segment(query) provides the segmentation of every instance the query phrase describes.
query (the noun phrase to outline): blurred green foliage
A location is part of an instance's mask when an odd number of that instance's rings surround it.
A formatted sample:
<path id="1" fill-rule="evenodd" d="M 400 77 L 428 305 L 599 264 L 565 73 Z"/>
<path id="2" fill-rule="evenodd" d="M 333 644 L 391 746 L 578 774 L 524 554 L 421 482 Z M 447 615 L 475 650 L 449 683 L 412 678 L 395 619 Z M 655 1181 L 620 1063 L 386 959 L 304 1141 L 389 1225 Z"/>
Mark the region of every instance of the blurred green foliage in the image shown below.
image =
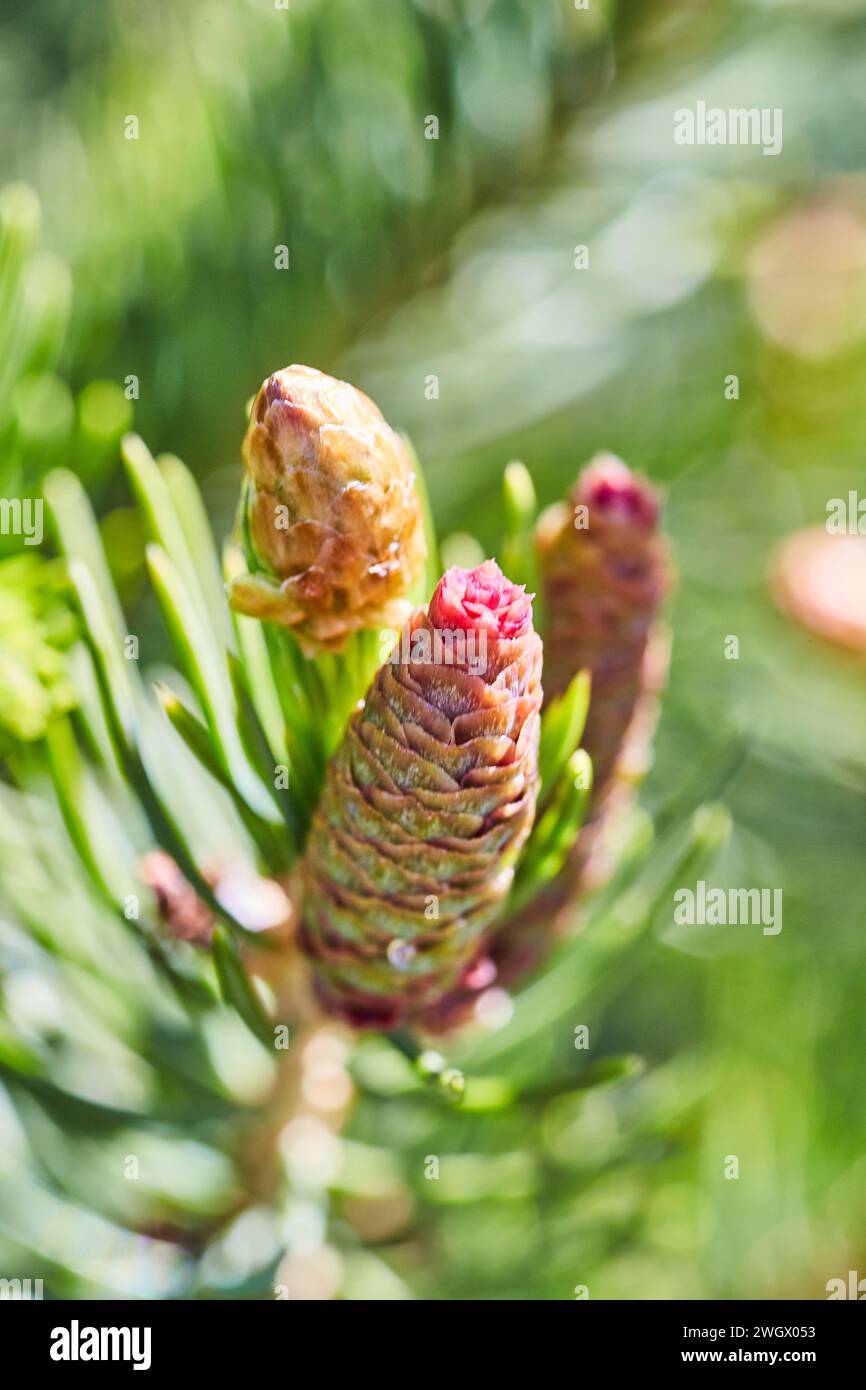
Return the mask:
<path id="1" fill-rule="evenodd" d="M 39 481 L 50 466 L 69 462 L 97 491 L 114 464 L 118 441 L 132 421 L 132 409 L 120 383 L 108 380 L 90 382 L 75 400 L 66 382 L 55 371 L 62 352 L 70 308 L 71 282 L 67 266 L 53 254 L 40 249 L 41 209 L 37 196 L 27 184 L 9 184 L 0 190 L 0 442 L 0 491 L 4 497 L 19 496 L 38 490 Z M 5 551 L 15 546 L 5 527 L 0 544 Z"/>
<path id="2" fill-rule="evenodd" d="M 52 716 L 75 704 L 75 691 L 62 654 L 75 637 L 75 624 L 69 607 L 65 574 L 59 563 L 44 564 L 32 554 L 0 560 L 0 748 L 6 756 L 14 755 L 16 745 L 43 737 Z"/>
<path id="3" fill-rule="evenodd" d="M 559 497 L 596 447 L 611 448 L 665 486 L 679 570 L 672 675 L 643 812 L 631 823 L 620 878 L 585 930 L 489 1030 L 444 1051 L 469 1079 L 462 1107 L 429 1090 L 404 1059 L 374 1040 L 347 1056 L 339 1038 L 298 1040 L 306 1082 L 325 1108 L 294 1117 L 279 1144 L 280 1203 L 264 1196 L 239 1158 L 259 1127 L 273 1063 L 233 1015 L 176 979 L 87 887 L 42 769 L 0 787 L 2 873 L 0 1064 L 1 1268 L 73 1292 L 271 1296 L 275 1281 L 309 1296 L 471 1298 L 651 1297 L 812 1297 L 866 1259 L 862 864 L 866 813 L 866 669 L 785 624 L 766 595 L 765 567 L 776 541 L 861 483 L 866 327 L 863 248 L 866 8 L 859 0 L 625 3 L 578 10 L 566 0 L 378 0 L 374 10 L 342 0 L 134 5 L 46 0 L 0 21 L 0 109 L 6 130 L 0 182 L 27 180 L 44 204 L 49 260 L 39 249 L 37 202 L 18 184 L 0 198 L 0 421 L 2 492 L 55 463 L 71 463 L 108 513 L 109 561 L 134 601 L 142 547 L 119 482 L 101 493 L 125 418 L 127 376 L 139 378 L 136 424 L 153 443 L 182 452 L 201 479 L 219 532 L 234 507 L 243 403 L 267 371 L 293 359 L 340 371 L 368 390 L 423 457 L 441 532 L 472 530 L 488 550 L 502 533 L 501 468 L 521 458 L 543 503 Z M 701 875 L 690 859 L 693 805 L 723 793 L 734 820 L 710 881 L 783 888 L 784 931 L 674 928 L 670 892 Z M 673 145 L 672 112 L 696 102 L 783 108 L 784 151 Z M 223 851 L 237 833 L 229 799 L 202 790 L 191 761 L 180 766 L 201 855 Z M 139 852 L 148 845 L 140 808 L 116 786 L 109 759 L 87 794 Z M 40 623 L 55 631 L 27 566 L 7 611 L 21 651 L 16 603 L 36 612 L 28 670 L 41 682 Z M 150 601 L 133 612 L 154 668 L 163 659 Z M 336 1130 L 348 1070 L 358 1095 L 346 1130 Z M 141 1182 L 122 1180 L 125 1155 L 143 1155 Z M 152 735 L 164 758 L 180 760 L 183 746 Z M 289 272 L 274 270 L 275 246 L 289 246 Z M 578 1025 L 590 1028 L 589 1055 L 573 1046 Z M 139 116 L 139 140 L 123 138 L 127 115 Z M 589 271 L 575 269 L 575 246 L 589 247 Z M 423 139 L 428 115 L 440 119 L 439 140 Z M 739 660 L 724 657 L 728 635 L 739 637 Z"/>
<path id="4" fill-rule="evenodd" d="M 450 239 L 474 209 L 538 170 L 562 114 L 593 91 L 605 61 L 596 18 L 585 24 L 568 5 L 454 0 L 378 0 L 374 12 L 349 0 L 293 0 L 288 11 L 269 0 L 197 0 L 182 7 L 158 0 L 144 8 L 121 1 L 83 9 L 72 0 L 50 0 L 39 7 L 39 43 L 26 12 L 5 21 L 1 86 L 9 168 L 39 185 L 59 251 L 73 267 L 77 289 L 72 326 L 76 369 L 121 380 L 130 372 L 140 380 L 139 430 L 156 445 L 173 447 L 198 468 L 233 460 L 239 406 L 267 373 L 290 356 L 326 367 L 363 322 L 404 296 L 447 250 Z M 275 250 L 287 246 L 290 269 L 275 273 Z M 438 138 L 424 138 L 429 116 L 439 122 Z"/>

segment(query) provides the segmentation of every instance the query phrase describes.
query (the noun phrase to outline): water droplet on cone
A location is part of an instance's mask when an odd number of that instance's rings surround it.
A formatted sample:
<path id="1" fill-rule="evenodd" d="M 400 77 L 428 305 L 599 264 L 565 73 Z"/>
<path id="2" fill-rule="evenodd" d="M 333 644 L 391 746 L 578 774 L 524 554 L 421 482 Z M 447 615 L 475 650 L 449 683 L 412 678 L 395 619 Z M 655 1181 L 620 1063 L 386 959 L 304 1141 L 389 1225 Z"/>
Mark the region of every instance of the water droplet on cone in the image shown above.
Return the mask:
<path id="1" fill-rule="evenodd" d="M 398 970 L 407 970 L 416 953 L 416 948 L 411 943 L 399 938 L 395 938 L 390 942 L 386 952 L 389 962 Z"/>

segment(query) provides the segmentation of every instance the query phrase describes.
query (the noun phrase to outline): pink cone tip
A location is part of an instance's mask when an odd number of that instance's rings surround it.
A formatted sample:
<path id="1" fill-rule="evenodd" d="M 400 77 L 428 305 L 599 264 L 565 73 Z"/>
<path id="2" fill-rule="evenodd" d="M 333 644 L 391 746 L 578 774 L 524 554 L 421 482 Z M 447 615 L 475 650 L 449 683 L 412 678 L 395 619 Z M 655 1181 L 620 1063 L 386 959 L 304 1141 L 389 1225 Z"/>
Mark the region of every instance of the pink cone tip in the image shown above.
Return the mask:
<path id="1" fill-rule="evenodd" d="M 658 503 L 654 493 L 644 479 L 633 473 L 616 455 L 604 454 L 593 460 L 581 475 L 574 501 L 586 505 L 592 517 L 593 510 L 604 515 L 611 521 L 619 520 L 627 524 L 637 524 L 651 530 L 658 522 Z"/>
<path id="2" fill-rule="evenodd" d="M 524 587 L 512 584 L 504 575 L 495 561 L 488 560 L 472 571 L 454 566 L 446 572 L 436 588 L 428 609 L 429 621 L 439 630 L 449 630 L 486 631 L 496 638 L 510 640 L 518 638 L 532 627 L 532 596 L 525 593 Z"/>

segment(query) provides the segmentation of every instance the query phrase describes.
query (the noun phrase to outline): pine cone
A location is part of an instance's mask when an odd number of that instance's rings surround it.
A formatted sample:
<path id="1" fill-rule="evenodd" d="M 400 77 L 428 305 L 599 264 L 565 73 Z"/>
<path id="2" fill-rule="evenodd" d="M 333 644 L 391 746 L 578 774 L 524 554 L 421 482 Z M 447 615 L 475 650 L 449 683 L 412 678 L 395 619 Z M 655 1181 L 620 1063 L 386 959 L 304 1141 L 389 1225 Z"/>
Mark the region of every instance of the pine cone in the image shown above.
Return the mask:
<path id="1" fill-rule="evenodd" d="M 411 610 L 406 594 L 421 572 L 425 551 L 422 517 L 411 456 L 371 400 L 350 385 L 305 366 L 291 366 L 267 378 L 256 397 L 243 447 L 245 474 L 243 522 L 248 549 L 255 556 L 256 572 L 233 580 L 229 600 L 236 611 L 291 627 L 308 656 L 322 649 L 341 650 L 350 632 L 378 626 L 398 627 Z"/>
<path id="2" fill-rule="evenodd" d="M 360 1027 L 392 1028 L 421 1014 L 452 987 L 474 957 L 509 892 L 514 865 L 534 819 L 541 692 L 541 642 L 533 630 L 530 598 L 489 561 L 475 570 L 450 569 L 439 583 L 426 614 L 418 610 L 405 626 L 394 652 L 379 671 L 330 768 L 305 855 L 305 907 L 302 944 L 312 961 L 325 1006 Z"/>
<path id="3" fill-rule="evenodd" d="M 568 501 L 545 512 L 538 526 L 537 546 L 548 616 L 548 628 L 545 643 L 545 689 L 549 698 L 563 692 L 579 669 L 590 669 L 592 682 L 590 706 L 583 742 L 593 762 L 593 806 L 604 802 L 644 687 L 644 663 L 650 635 L 658 610 L 671 585 L 667 545 L 658 532 L 659 504 L 650 486 L 612 455 L 598 455 L 583 471 Z"/>
<path id="4" fill-rule="evenodd" d="M 582 473 L 568 501 L 550 508 L 539 521 L 537 544 L 549 624 L 544 645 L 544 682 L 546 699 L 563 692 L 580 669 L 589 669 L 592 680 L 590 708 L 582 743 L 593 761 L 594 779 L 587 817 L 571 855 L 556 880 L 517 916 L 505 922 L 466 970 L 457 986 L 424 1021 L 431 1031 L 445 1031 L 468 1020 L 480 992 L 491 984 L 507 985 L 537 966 L 557 939 L 557 929 L 571 924 L 562 914 L 590 888 L 599 886 L 611 871 L 604 839 L 613 821 L 631 801 L 637 780 L 645 770 L 667 668 L 667 640 L 654 622 L 672 580 L 667 545 L 658 533 L 658 503 L 650 486 L 612 455 L 599 455 Z"/>

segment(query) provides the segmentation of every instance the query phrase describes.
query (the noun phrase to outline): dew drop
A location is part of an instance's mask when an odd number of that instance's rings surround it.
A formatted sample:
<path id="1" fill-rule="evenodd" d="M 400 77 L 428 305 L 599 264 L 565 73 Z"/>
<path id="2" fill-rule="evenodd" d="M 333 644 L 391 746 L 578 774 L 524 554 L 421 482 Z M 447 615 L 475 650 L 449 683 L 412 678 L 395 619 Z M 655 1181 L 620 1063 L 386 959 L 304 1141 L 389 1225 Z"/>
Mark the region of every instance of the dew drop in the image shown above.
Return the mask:
<path id="1" fill-rule="evenodd" d="M 416 953 L 416 949 L 414 945 L 400 938 L 395 938 L 389 944 L 386 952 L 389 962 L 398 970 L 404 971 L 408 969 Z"/>
<path id="2" fill-rule="evenodd" d="M 466 1084 L 464 1075 L 457 1067 L 445 1068 L 440 1077 L 440 1083 L 442 1087 L 453 1099 L 458 1101 L 462 1099 L 465 1093 Z"/>

